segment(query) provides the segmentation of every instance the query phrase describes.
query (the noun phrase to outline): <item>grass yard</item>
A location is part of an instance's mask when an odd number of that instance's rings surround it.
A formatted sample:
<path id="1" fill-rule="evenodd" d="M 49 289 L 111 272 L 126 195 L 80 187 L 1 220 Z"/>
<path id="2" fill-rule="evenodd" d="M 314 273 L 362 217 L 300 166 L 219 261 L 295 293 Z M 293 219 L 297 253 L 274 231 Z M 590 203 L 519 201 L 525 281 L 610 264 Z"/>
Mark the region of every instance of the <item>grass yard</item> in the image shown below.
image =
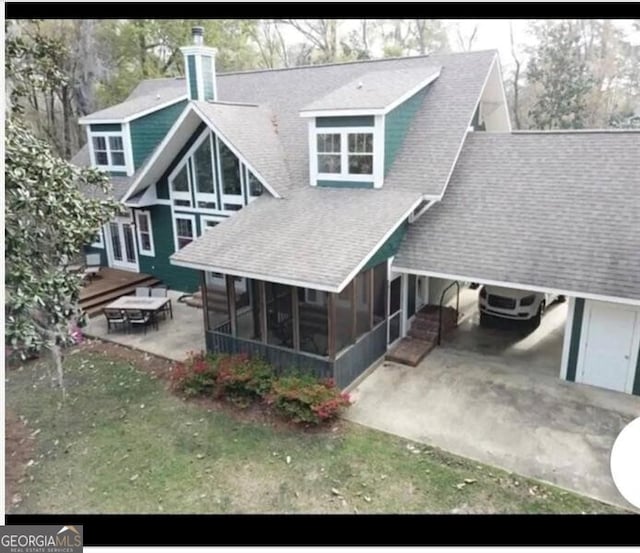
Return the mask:
<path id="1" fill-rule="evenodd" d="M 41 360 L 17 369 L 7 369 L 6 396 L 10 419 L 25 438 L 8 440 L 6 458 L 9 474 L 17 474 L 11 498 L 7 495 L 9 513 L 447 513 L 618 513 L 619 509 L 434 449 L 344 422 L 324 430 L 304 431 L 270 418 L 263 418 L 212 402 L 185 401 L 166 390 L 166 362 L 122 347 L 94 342 L 77 348 L 66 359 L 67 398 L 63 404 L 60 391 L 51 388 Z M 20 467 L 28 459 L 24 473 Z"/>

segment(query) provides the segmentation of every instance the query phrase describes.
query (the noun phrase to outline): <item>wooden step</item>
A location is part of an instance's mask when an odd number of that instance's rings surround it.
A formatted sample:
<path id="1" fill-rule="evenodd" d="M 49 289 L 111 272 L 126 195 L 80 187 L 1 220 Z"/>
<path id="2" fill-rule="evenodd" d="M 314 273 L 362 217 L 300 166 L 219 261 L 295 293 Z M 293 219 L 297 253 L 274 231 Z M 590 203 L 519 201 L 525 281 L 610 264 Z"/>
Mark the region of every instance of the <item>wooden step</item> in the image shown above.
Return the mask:
<path id="1" fill-rule="evenodd" d="M 407 365 L 414 367 L 418 365 L 423 358 L 435 347 L 435 342 L 421 340 L 408 337 L 404 338 L 386 354 L 385 359 L 391 361 Z"/>
<path id="2" fill-rule="evenodd" d="M 87 302 L 80 302 L 80 306 L 84 313 L 90 318 L 101 314 L 105 306 L 119 298 L 126 295 L 134 295 L 137 287 L 142 286 L 152 287 L 162 282 L 158 279 L 151 277 L 132 286 L 127 286 L 116 289 L 112 291 L 93 298 Z"/>

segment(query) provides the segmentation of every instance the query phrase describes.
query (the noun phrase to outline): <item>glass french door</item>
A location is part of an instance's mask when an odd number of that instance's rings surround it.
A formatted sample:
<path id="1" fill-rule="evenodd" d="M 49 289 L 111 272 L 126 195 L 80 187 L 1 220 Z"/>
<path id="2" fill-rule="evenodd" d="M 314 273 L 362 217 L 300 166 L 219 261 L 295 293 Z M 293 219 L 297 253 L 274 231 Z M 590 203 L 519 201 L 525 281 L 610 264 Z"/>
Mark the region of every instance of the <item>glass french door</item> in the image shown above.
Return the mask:
<path id="1" fill-rule="evenodd" d="M 111 266 L 115 268 L 134 271 L 138 271 L 138 266 L 136 248 L 133 223 L 129 221 L 117 220 L 108 224 L 109 236 L 110 256 Z"/>

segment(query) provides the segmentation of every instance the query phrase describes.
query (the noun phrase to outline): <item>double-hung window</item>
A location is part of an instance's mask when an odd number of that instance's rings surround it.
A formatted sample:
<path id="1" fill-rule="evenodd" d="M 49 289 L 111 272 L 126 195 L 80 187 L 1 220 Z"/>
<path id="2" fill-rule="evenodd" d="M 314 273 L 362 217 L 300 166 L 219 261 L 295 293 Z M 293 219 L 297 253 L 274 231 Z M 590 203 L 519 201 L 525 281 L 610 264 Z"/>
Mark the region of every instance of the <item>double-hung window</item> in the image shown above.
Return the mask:
<path id="1" fill-rule="evenodd" d="M 126 165 L 123 138 L 121 134 L 103 134 L 101 135 L 92 135 L 91 140 L 94 155 L 95 165 L 99 167 L 114 170 L 126 170 Z"/>
<path id="2" fill-rule="evenodd" d="M 136 228 L 138 237 L 139 253 L 143 255 L 151 256 L 155 256 L 150 213 L 149 211 L 136 211 Z"/>
<path id="3" fill-rule="evenodd" d="M 176 251 L 181 249 L 196 238 L 196 229 L 195 216 L 183 214 L 174 214 L 174 231 Z"/>
<path id="4" fill-rule="evenodd" d="M 335 129 L 323 129 L 316 136 L 317 173 L 319 178 L 330 180 L 336 178 L 340 180 L 372 180 L 374 171 L 374 137 L 373 132 Z"/>

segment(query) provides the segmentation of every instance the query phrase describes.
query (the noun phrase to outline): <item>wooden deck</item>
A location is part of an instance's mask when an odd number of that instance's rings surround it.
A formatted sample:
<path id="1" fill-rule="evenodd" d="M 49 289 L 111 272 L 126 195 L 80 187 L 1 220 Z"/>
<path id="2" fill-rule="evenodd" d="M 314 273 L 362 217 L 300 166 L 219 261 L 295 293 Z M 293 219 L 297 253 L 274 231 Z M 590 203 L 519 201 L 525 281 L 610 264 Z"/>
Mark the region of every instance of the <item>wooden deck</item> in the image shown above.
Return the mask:
<path id="1" fill-rule="evenodd" d="M 103 267 L 95 277 L 85 282 L 80 294 L 80 306 L 90 318 L 102 312 L 103 307 L 121 296 L 128 295 L 135 293 L 135 288 L 139 286 L 153 286 L 159 284 L 160 280 L 148 274 L 120 270 L 107 267 Z"/>

